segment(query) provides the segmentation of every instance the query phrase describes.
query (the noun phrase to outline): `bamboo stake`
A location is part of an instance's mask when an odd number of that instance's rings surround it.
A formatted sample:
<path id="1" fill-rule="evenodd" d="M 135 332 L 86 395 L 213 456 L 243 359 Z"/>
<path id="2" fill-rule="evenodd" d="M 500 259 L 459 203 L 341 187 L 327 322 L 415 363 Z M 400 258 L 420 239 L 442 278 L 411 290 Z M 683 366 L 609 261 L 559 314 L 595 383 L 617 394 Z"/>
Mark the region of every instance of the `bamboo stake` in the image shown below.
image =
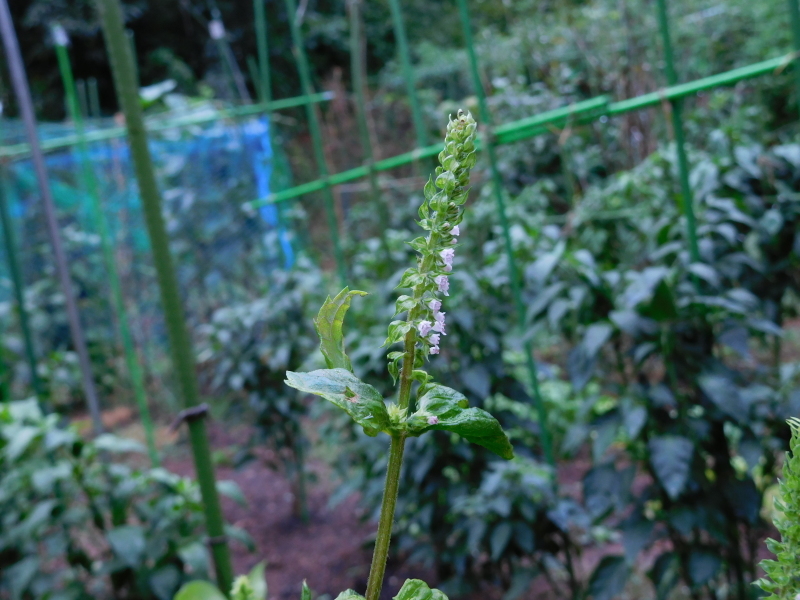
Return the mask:
<path id="1" fill-rule="evenodd" d="M 498 164 L 491 131 L 492 121 L 479 71 L 472 35 L 470 18 L 466 0 L 458 0 L 459 9 L 473 83 L 479 102 L 480 117 L 485 127 L 485 146 L 489 160 L 497 208 L 503 233 L 504 247 L 509 267 L 512 295 L 516 311 L 517 324 L 520 329 L 524 327 L 526 311 L 522 295 L 522 283 L 519 267 L 514 254 L 505 203 L 502 178 Z M 548 425 L 547 411 L 540 393 L 538 371 L 534 357 L 531 341 L 525 341 L 526 364 L 529 382 L 538 416 L 543 453 L 548 464 L 555 469 L 555 457 Z"/>
<path id="2" fill-rule="evenodd" d="M 97 0 L 117 93 L 126 121 L 129 143 L 139 188 L 156 270 L 169 338 L 172 358 L 181 396 L 186 409 L 183 415 L 196 417 L 187 419 L 192 449 L 203 502 L 207 530 L 219 588 L 227 592 L 231 587 L 233 572 L 219 499 L 216 487 L 214 470 L 205 423 L 197 406 L 198 393 L 191 339 L 186 327 L 177 279 L 172 259 L 162 210 L 161 196 L 157 186 L 139 99 L 132 54 L 124 32 L 120 0 Z"/>
<path id="3" fill-rule="evenodd" d="M 149 409 L 142 371 L 137 358 L 121 288 L 120 279 L 116 263 L 108 223 L 103 213 L 97 181 L 90 162 L 88 147 L 83 138 L 84 129 L 82 115 L 79 109 L 73 74 L 68 54 L 67 45 L 59 42 L 67 40 L 62 28 L 59 33 L 53 36 L 56 41 L 55 47 L 60 71 L 67 98 L 71 118 L 74 124 L 76 134 L 81 141 L 78 146 L 82 184 L 90 199 L 90 208 L 95 227 L 100 236 L 102 253 L 111 290 L 113 309 L 116 315 L 128 373 L 144 430 L 149 456 L 153 466 L 159 466 L 160 460 L 155 441 L 154 428 Z"/>
<path id="4" fill-rule="evenodd" d="M 34 113 L 32 100 L 18 43 L 7 1 L 0 0 L 0 29 L 13 85 L 31 149 L 31 156 L 40 190 L 48 233 L 53 251 L 58 280 L 65 298 L 66 310 L 74 348 L 78 356 L 86 402 L 90 413 L 94 431 L 97 435 L 103 431 L 100 408 L 84 333 L 81 323 L 68 266 L 67 259 L 62 243 L 54 204 L 43 156 L 38 140 L 36 119 Z"/>

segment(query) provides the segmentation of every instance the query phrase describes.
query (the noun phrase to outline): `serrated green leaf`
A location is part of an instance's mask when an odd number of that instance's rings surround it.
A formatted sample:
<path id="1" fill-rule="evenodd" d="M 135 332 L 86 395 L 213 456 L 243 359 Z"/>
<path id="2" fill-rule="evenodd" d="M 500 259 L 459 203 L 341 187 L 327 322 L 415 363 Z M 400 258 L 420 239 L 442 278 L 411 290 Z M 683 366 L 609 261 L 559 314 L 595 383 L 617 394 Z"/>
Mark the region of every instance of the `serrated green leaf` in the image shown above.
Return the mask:
<path id="1" fill-rule="evenodd" d="M 346 287 L 333 299 L 328 297 L 313 322 L 320 340 L 320 349 L 325 358 L 326 365 L 329 369 L 342 368 L 352 372 L 352 365 L 345 352 L 342 329 L 344 317 L 350 306 L 352 297 L 357 295 L 366 296 L 366 292 L 355 290 L 351 291 Z"/>
<path id="2" fill-rule="evenodd" d="M 415 579 L 407 579 L 393 600 L 448 600 L 447 596 L 442 592 L 437 589 L 432 589 L 423 581 Z"/>
<path id="3" fill-rule="evenodd" d="M 320 396 L 331 402 L 346 412 L 353 420 L 364 428 L 366 434 L 373 436 L 389 428 L 389 416 L 381 394 L 372 386 L 363 382 L 346 369 L 338 368 L 336 369 L 323 369 L 305 373 L 287 372 L 286 384 L 298 390 Z"/>
<path id="4" fill-rule="evenodd" d="M 424 394 L 418 401 L 418 410 L 407 419 L 409 435 L 418 436 L 429 430 L 443 430 L 456 433 L 471 442 L 482 446 L 505 459 L 514 458 L 513 449 L 507 436 L 497 420 L 490 413 L 478 408 L 468 408 L 468 401 L 464 395 L 450 388 L 439 385 L 432 385 L 425 388 Z M 431 424 L 431 417 L 435 417 L 436 421 Z"/>

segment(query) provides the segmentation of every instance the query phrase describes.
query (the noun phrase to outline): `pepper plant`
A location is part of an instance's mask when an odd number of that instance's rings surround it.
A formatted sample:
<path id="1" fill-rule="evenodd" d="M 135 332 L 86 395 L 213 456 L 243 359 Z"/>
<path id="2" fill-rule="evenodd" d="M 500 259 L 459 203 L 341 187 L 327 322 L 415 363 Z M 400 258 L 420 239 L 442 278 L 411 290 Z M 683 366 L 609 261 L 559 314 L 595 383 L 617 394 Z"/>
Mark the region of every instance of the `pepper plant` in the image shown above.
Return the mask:
<path id="1" fill-rule="evenodd" d="M 411 294 L 400 296 L 396 302 L 396 314 L 406 316 L 390 323 L 385 346 L 403 345 L 401 350 L 393 350 L 388 354 L 389 371 L 398 390 L 395 399 L 385 399 L 377 389 L 356 377 L 344 348 L 342 326 L 353 297 L 366 294 L 346 288 L 323 305 L 315 322 L 327 368 L 307 373 L 287 372 L 286 384 L 301 391 L 321 396 L 343 410 L 371 437 L 385 432 L 390 438 L 389 456 L 374 553 L 366 591 L 366 600 L 378 600 L 383 582 L 397 499 L 406 440 L 435 429 L 455 433 L 507 459 L 513 458 L 513 450 L 507 436 L 496 419 L 482 409 L 469 407 L 465 395 L 453 389 L 436 383 L 423 367 L 430 356 L 439 354 L 446 326 L 443 297 L 449 296 L 449 280 L 458 239 L 463 208 L 468 194 L 469 174 L 476 161 L 474 139 L 477 125 L 470 114 L 460 111 L 448 124 L 444 150 L 440 153 L 435 182 L 431 177 L 424 189 L 424 200 L 419 209 L 419 225 L 428 233 L 409 242 L 418 255 L 416 265 L 406 270 L 397 287 L 411 289 Z M 409 579 L 402 589 L 421 585 L 431 598 L 444 598 L 438 590 L 430 591 L 424 583 Z M 363 598 L 354 592 L 344 592 L 347 598 Z"/>

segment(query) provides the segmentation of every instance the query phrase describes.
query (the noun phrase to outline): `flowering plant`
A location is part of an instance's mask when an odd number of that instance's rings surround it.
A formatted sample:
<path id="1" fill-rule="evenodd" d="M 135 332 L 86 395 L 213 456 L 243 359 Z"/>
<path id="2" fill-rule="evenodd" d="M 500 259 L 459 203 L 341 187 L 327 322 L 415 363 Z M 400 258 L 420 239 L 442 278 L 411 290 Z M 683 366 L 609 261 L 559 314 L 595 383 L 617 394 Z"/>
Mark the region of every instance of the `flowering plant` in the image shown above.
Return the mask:
<path id="1" fill-rule="evenodd" d="M 378 600 L 383 581 L 399 487 L 405 440 L 433 430 L 451 431 L 507 459 L 513 458 L 513 450 L 507 436 L 496 419 L 481 409 L 469 407 L 465 396 L 453 389 L 434 383 L 423 367 L 430 356 L 439 354 L 447 329 L 442 297 L 449 296 L 449 275 L 452 271 L 464 204 L 467 198 L 470 171 L 476 161 L 474 140 L 476 124 L 470 113 L 460 113 L 448 123 L 444 149 L 440 154 L 435 180 L 429 179 L 424 189 L 424 200 L 419 209 L 419 225 L 428 233 L 411 241 L 410 245 L 418 254 L 416 265 L 406 270 L 398 286 L 412 291 L 396 300 L 396 314 L 406 318 L 390 322 L 385 346 L 402 345 L 402 349 L 388 353 L 389 371 L 398 387 L 396 400 L 385 400 L 376 388 L 356 378 L 344 348 L 342 328 L 344 318 L 353 297 L 366 294 L 360 291 L 345 289 L 324 303 L 314 323 L 321 341 L 320 347 L 328 368 L 306 373 L 287 372 L 286 384 L 301 391 L 321 396 L 346 412 L 371 437 L 384 432 L 391 437 L 388 465 L 375 548 L 366 593 L 366 600 Z M 445 595 L 417 580 L 408 580 L 397 597 L 424 592 L 423 596 L 441 600 Z M 363 597 L 349 590 L 339 598 L 359 599 Z M 418 385 L 413 400 L 412 391 L 415 381 Z"/>

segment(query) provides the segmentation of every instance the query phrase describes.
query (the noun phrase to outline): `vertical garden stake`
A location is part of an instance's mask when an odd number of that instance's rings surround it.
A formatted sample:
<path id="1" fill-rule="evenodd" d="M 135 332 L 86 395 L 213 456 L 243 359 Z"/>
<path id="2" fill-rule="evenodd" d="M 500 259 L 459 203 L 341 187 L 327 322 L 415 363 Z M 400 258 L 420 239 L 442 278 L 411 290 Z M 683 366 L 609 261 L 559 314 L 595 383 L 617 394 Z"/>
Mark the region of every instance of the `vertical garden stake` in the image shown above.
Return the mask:
<path id="1" fill-rule="evenodd" d="M 800 111 L 800 66 L 797 59 L 800 55 L 800 0 L 788 0 L 788 6 L 792 31 L 793 48 L 795 55 L 794 73 L 796 82 L 796 89 L 798 108 Z M 800 112 L 798 117 L 800 120 Z"/>
<path id="2" fill-rule="evenodd" d="M 65 298 L 65 304 L 73 345 L 78 356 L 86 402 L 91 416 L 94 432 L 98 434 L 103 430 L 98 398 L 92 373 L 90 359 L 74 293 L 66 256 L 62 243 L 54 204 L 43 156 L 37 135 L 37 127 L 32 100 L 18 43 L 7 1 L 0 0 L 0 30 L 13 85 L 30 146 L 32 160 L 40 190 L 48 233 L 52 247 L 58 279 Z"/>
<path id="3" fill-rule="evenodd" d="M 480 118 L 486 125 L 485 145 L 491 169 L 493 186 L 504 239 L 504 245 L 509 267 L 512 293 L 517 314 L 518 328 L 523 329 L 525 320 L 525 309 L 521 291 L 522 287 L 518 266 L 514 254 L 505 204 L 502 179 L 497 163 L 496 152 L 491 133 L 492 122 L 478 68 L 478 64 L 473 42 L 470 17 L 466 0 L 458 0 L 460 14 L 474 87 L 478 97 Z M 538 371 L 533 354 L 532 342 L 526 340 L 525 345 L 526 363 L 533 397 L 537 412 L 543 451 L 546 461 L 551 467 L 555 467 L 555 458 L 547 422 L 547 411 L 540 393 L 538 378 Z"/>
<path id="4" fill-rule="evenodd" d="M 6 194 L 5 186 L 0 183 L 0 220 L 2 224 L 3 235 L 9 271 L 11 276 L 20 324 L 23 337 L 26 359 L 29 365 L 32 387 L 41 405 L 45 403 L 44 390 L 38 375 L 36 355 L 30 325 L 28 312 L 25 303 L 24 285 L 21 272 L 17 250 L 13 224 L 8 206 L 9 200 Z M 4 182 L 8 180 L 5 165 L 1 166 L 0 178 Z"/>
<path id="5" fill-rule="evenodd" d="M 319 117 L 313 104 L 308 102 L 305 107 L 317 166 L 320 177 L 324 182 L 323 190 L 326 210 L 334 251 L 334 256 L 339 277 L 343 284 L 346 280 L 346 267 L 340 241 L 338 222 L 334 208 L 334 202 L 331 185 L 328 180 L 329 172 L 325 157 Z M 290 25 L 292 38 L 293 51 L 300 76 L 303 95 L 309 96 L 313 93 L 310 72 L 300 25 L 297 15 L 295 0 L 284 0 Z"/>
<path id="6" fill-rule="evenodd" d="M 112 296 L 112 305 L 116 315 L 128 373 L 144 430 L 149 456 L 153 465 L 158 466 L 160 462 L 155 442 L 154 428 L 147 402 L 147 397 L 142 371 L 137 358 L 124 301 L 108 224 L 103 212 L 97 180 L 93 171 L 85 138 L 82 115 L 79 109 L 73 74 L 67 50 L 68 42 L 67 33 L 58 25 L 53 28 L 53 35 L 60 72 L 67 97 L 67 103 L 78 140 L 78 153 L 81 170 L 82 185 L 90 200 L 90 207 L 95 226 L 101 241 L 101 248 Z"/>
<path id="7" fill-rule="evenodd" d="M 408 96 L 412 111 L 412 117 L 414 124 L 418 148 L 424 148 L 428 143 L 426 129 L 420 105 L 416 93 L 415 77 L 411 64 L 410 53 L 399 0 L 389 0 L 394 31 Z"/>
<path id="8" fill-rule="evenodd" d="M 364 161 L 368 170 L 368 178 L 372 197 L 370 202 L 376 204 L 379 220 L 381 244 L 388 259 L 390 252 L 386 234 L 390 225 L 390 221 L 386 205 L 384 203 L 374 167 L 374 155 L 367 122 L 364 73 L 365 67 L 362 52 L 363 39 L 360 6 L 361 0 L 349 0 L 347 5 L 350 13 L 350 37 L 351 71 L 352 81 L 356 102 L 356 115 L 361 143 L 364 154 Z"/>
<path id="9" fill-rule="evenodd" d="M 177 279 L 171 255 L 161 206 L 162 202 L 156 181 L 140 104 L 133 57 L 124 29 L 120 0 L 96 0 L 101 20 L 118 96 L 125 117 L 131 154 L 138 183 L 164 310 L 174 368 L 176 373 L 183 402 L 187 409 L 196 408 L 198 396 L 193 349 L 184 319 Z M 226 538 L 205 422 L 202 418 L 187 419 L 194 459 L 204 507 L 207 531 L 216 570 L 217 583 L 222 590 L 230 590 L 232 582 L 232 565 Z"/>
<path id="10" fill-rule="evenodd" d="M 687 222 L 687 232 L 689 244 L 690 257 L 693 262 L 699 262 L 700 258 L 697 238 L 696 225 L 691 188 L 689 178 L 689 168 L 685 148 L 685 141 L 682 117 L 682 102 L 679 98 L 671 101 L 672 122 L 677 154 L 680 184 L 683 200 L 683 209 Z M 677 77 L 674 65 L 673 52 L 669 27 L 669 16 L 666 0 L 657 0 L 657 8 L 659 25 L 664 49 L 665 71 L 668 85 L 673 86 L 677 84 Z"/>

